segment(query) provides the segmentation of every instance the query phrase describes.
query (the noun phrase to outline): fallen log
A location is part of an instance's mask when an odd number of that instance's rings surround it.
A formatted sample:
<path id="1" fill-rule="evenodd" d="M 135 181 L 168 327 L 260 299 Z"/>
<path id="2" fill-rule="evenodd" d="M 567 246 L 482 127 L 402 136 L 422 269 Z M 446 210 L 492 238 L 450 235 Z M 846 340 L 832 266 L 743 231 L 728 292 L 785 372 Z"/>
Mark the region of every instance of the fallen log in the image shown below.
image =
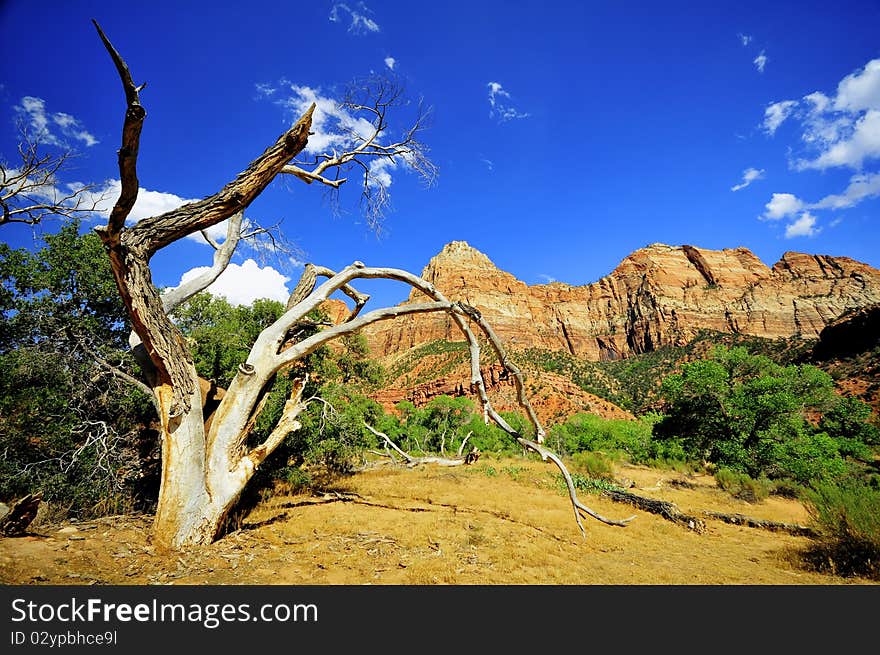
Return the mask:
<path id="1" fill-rule="evenodd" d="M 29 494 L 14 503 L 10 510 L 0 521 L 0 533 L 4 536 L 21 536 L 26 534 L 27 528 L 36 517 L 39 505 L 41 501 L 41 493 Z"/>
<path id="2" fill-rule="evenodd" d="M 648 498 L 620 490 L 602 490 L 604 495 L 615 501 L 629 504 L 639 509 L 659 515 L 668 520 L 701 534 L 705 531 L 706 525 L 702 519 L 685 514 L 672 502 Z"/>
<path id="3" fill-rule="evenodd" d="M 480 451 L 475 447 L 464 457 L 460 457 L 451 458 L 434 456 L 414 457 L 410 455 L 401 449 L 384 433 L 377 430 L 364 421 L 364 426 L 375 435 L 381 437 L 385 442 L 386 448 L 390 447 L 395 452 L 404 458 L 407 467 L 412 468 L 425 464 L 435 464 L 441 466 L 453 466 L 468 465 L 476 462 L 479 457 Z"/>
<path id="4" fill-rule="evenodd" d="M 737 525 L 768 530 L 776 532 L 783 532 L 797 536 L 815 537 L 819 535 L 814 529 L 807 526 L 772 521 L 750 517 L 740 514 L 729 514 L 711 511 L 704 511 L 704 515 L 723 521 L 727 523 Z"/>

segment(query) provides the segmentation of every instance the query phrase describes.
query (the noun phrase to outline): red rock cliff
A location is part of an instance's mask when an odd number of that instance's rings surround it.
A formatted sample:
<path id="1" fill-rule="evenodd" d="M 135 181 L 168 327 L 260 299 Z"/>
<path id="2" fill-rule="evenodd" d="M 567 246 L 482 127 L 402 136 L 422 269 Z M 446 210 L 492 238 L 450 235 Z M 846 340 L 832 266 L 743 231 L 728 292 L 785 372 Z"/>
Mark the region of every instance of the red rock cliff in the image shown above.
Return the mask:
<path id="1" fill-rule="evenodd" d="M 563 351 L 592 360 L 614 359 L 672 344 L 684 344 L 703 329 L 773 338 L 797 336 L 814 339 L 825 326 L 846 311 L 880 301 L 880 271 L 850 258 L 788 252 L 770 269 L 745 247 L 717 251 L 688 246 L 652 245 L 630 254 L 607 276 L 594 283 L 577 287 L 559 283 L 530 286 L 496 267 L 487 256 L 460 240 L 448 244 L 429 263 L 421 274 L 448 297 L 477 307 L 510 348 L 536 347 Z M 372 326 L 367 335 L 375 355 L 390 355 L 436 339 L 458 340 L 462 338 L 449 318 L 439 315 L 420 315 Z M 417 301 L 421 295 L 415 291 L 407 302 Z"/>

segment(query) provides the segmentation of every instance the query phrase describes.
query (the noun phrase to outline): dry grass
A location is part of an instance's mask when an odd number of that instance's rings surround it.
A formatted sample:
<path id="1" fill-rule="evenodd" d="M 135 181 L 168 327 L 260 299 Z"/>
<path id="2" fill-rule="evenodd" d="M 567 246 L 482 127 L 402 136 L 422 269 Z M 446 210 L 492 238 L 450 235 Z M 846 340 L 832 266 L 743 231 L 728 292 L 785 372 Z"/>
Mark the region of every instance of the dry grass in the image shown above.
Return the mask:
<path id="1" fill-rule="evenodd" d="M 568 502 L 555 481 L 554 469 L 538 461 L 482 459 L 473 467 L 408 469 L 380 468 L 336 481 L 319 494 L 276 497 L 256 508 L 245 520 L 241 529 L 208 547 L 177 554 L 160 554 L 148 544 L 149 517 L 131 517 L 77 524 L 77 533 L 59 533 L 60 524 L 37 527 L 35 536 L 0 540 L 0 582 L 23 584 L 382 584 L 405 585 L 537 584 L 554 585 L 719 585 L 842 584 L 870 582 L 821 575 L 801 568 L 797 554 L 811 542 L 806 538 L 707 520 L 707 531 L 700 535 L 660 518 L 592 494 L 583 497 L 586 503 L 606 516 L 620 518 L 636 513 L 637 517 L 626 529 L 587 521 L 587 540 L 581 539 Z M 668 484 L 682 474 L 628 466 L 617 468 L 616 477 L 633 479 L 638 494 L 674 501 L 684 512 L 699 515 L 706 510 L 742 514 L 787 523 L 806 523 L 807 513 L 797 501 L 774 497 L 753 506 L 729 497 L 707 476 L 690 477 L 691 489 Z"/>

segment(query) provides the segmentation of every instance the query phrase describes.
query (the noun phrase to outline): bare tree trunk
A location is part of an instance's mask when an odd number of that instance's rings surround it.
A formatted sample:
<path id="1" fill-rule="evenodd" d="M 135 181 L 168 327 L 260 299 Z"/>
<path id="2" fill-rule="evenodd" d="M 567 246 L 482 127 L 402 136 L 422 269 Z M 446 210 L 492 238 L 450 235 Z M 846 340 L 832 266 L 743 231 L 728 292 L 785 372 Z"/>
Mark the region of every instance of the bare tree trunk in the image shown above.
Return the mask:
<path id="1" fill-rule="evenodd" d="M 206 457 L 203 418 L 201 414 L 201 395 L 197 390 L 191 398 L 191 409 L 183 416 L 173 420 L 174 427 L 169 419 L 171 397 L 170 390 L 165 387 L 157 390 L 161 412 L 162 475 L 154 524 L 154 537 L 158 544 L 169 547 L 178 548 L 186 544 L 211 543 L 219 528 L 206 483 Z"/>

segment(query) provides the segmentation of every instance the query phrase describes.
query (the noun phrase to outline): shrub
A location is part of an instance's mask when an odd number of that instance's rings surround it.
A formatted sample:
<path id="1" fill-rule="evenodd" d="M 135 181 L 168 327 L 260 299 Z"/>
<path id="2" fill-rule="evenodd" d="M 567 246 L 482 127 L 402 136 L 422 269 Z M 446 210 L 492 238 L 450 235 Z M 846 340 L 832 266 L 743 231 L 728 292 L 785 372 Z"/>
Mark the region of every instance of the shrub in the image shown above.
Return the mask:
<path id="1" fill-rule="evenodd" d="M 829 570 L 834 574 L 847 576 L 858 575 L 880 580 L 880 491 L 855 480 L 847 480 L 837 485 L 829 483 L 816 484 L 807 494 L 807 508 L 820 535 L 817 544 L 806 553 L 807 560 L 820 570 Z"/>
<path id="2" fill-rule="evenodd" d="M 599 479 L 585 476 L 576 472 L 570 474 L 575 489 L 585 492 L 597 494 L 606 491 L 623 491 L 620 487 L 612 481 L 607 479 Z M 564 479 L 561 474 L 556 474 L 556 478 L 557 487 L 562 491 L 567 493 L 567 487 Z"/>
<path id="3" fill-rule="evenodd" d="M 749 502 L 758 502 L 767 498 L 770 492 L 771 484 L 766 478 L 754 479 L 745 474 L 727 469 L 719 469 L 715 474 L 716 481 L 721 488 L 736 498 Z"/>
<path id="4" fill-rule="evenodd" d="M 592 478 L 609 479 L 613 479 L 613 468 L 611 462 L 604 456 L 600 453 L 590 452 L 578 452 L 571 457 L 573 468 L 576 472 L 583 473 Z"/>

